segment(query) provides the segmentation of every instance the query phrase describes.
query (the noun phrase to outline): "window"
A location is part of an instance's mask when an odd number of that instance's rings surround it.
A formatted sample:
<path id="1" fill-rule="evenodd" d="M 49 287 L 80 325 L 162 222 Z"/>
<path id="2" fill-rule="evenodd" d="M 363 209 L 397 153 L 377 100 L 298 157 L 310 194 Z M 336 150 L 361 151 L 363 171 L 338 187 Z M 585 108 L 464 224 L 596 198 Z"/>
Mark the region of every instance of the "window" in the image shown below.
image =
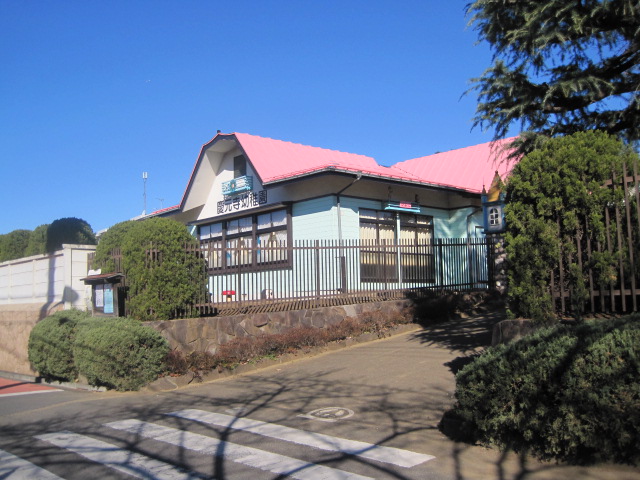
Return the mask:
<path id="1" fill-rule="evenodd" d="M 366 282 L 383 281 L 397 281 L 400 273 L 403 281 L 433 281 L 435 275 L 434 268 L 432 240 L 433 234 L 433 221 L 432 217 L 420 215 L 360 209 L 360 236 L 363 246 L 361 257 L 361 279 Z M 402 269 L 398 270 L 398 260 Z"/>
<path id="2" fill-rule="evenodd" d="M 290 243 L 289 214 L 286 209 L 283 209 L 201 226 L 199 230 L 199 236 L 207 258 L 210 270 L 230 269 L 239 268 L 259 269 L 289 266 L 289 257 L 287 247 Z"/>
<path id="3" fill-rule="evenodd" d="M 382 281 L 397 281 L 397 251 L 393 246 L 395 242 L 395 232 L 396 228 L 395 213 L 389 212 L 360 209 L 360 237 L 362 242 L 361 259 L 361 280 L 365 282 Z"/>
<path id="4" fill-rule="evenodd" d="M 433 251 L 433 221 L 432 217 L 410 214 L 400 213 L 400 242 L 402 274 L 402 278 L 405 282 L 410 281 L 433 282 L 435 278 L 434 260 Z"/>
<path id="5" fill-rule="evenodd" d="M 240 156 L 235 156 L 233 160 L 234 164 L 234 178 L 238 178 L 241 177 L 246 176 L 247 172 L 247 168 L 246 161 L 245 157 L 242 155 L 238 155 Z"/>
<path id="6" fill-rule="evenodd" d="M 499 208 L 493 207 L 489 209 L 489 225 L 492 226 L 500 226 L 502 222 L 501 221 L 501 217 Z"/>

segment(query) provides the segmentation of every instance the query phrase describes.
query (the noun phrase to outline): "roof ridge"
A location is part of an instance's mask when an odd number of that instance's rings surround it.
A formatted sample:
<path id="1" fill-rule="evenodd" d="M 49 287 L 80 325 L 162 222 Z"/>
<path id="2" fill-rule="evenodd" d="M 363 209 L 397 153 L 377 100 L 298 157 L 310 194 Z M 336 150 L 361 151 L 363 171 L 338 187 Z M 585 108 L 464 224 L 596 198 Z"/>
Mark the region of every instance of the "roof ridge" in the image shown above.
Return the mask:
<path id="1" fill-rule="evenodd" d="M 496 143 L 505 143 L 518 137 L 516 135 L 512 137 L 504 138 L 502 139 L 492 140 L 478 144 L 470 145 L 463 147 L 455 148 L 431 154 L 400 161 L 397 163 L 402 163 L 407 162 L 412 160 L 423 159 L 453 152 L 457 151 L 461 151 L 469 149 L 481 147 L 489 144 Z M 493 149 L 493 145 L 491 148 Z"/>
<path id="2" fill-rule="evenodd" d="M 333 152 L 350 155 L 372 159 L 377 162 L 374 157 L 369 156 L 357 153 L 349 152 L 341 150 L 315 146 L 303 143 L 295 142 L 287 140 L 283 140 L 279 139 L 241 132 L 234 132 L 229 135 L 245 135 L 251 137 L 294 145 L 301 146 L 314 149 Z"/>

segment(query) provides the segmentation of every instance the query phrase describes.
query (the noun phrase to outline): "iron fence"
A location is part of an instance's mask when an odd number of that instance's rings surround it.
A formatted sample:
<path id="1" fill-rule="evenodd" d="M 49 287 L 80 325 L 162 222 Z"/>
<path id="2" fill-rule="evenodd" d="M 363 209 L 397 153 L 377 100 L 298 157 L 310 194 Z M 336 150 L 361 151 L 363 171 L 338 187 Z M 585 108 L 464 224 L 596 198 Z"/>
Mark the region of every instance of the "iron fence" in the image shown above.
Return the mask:
<path id="1" fill-rule="evenodd" d="M 604 210 L 605 238 L 599 241 L 587 218 L 583 218 L 574 238 L 575 248 L 562 250 L 555 268 L 551 275 L 550 289 L 557 313 L 600 312 L 623 313 L 638 312 L 640 296 L 640 177 L 636 160 L 629 170 L 624 162 L 621 172 L 612 172 L 612 176 L 602 187 L 618 192 L 622 200 L 610 203 Z M 577 266 L 585 283 L 577 284 L 571 270 L 572 264 Z M 615 261 L 605 269 L 597 263 L 607 256 Z"/>
<path id="2" fill-rule="evenodd" d="M 323 305 L 386 298 L 402 298 L 409 292 L 452 289 L 461 290 L 488 288 L 493 278 L 488 257 L 493 250 L 489 245 L 490 240 L 473 238 L 469 239 L 438 239 L 427 244 L 403 243 L 378 243 L 354 240 L 341 242 L 321 240 L 296 242 L 292 245 L 272 245 L 249 248 L 225 248 L 219 244 L 205 244 L 201 250 L 209 269 L 208 301 L 201 304 L 200 308 L 225 309 L 253 306 L 258 308 L 276 304 Z"/>
<path id="3" fill-rule="evenodd" d="M 428 291 L 487 289 L 493 281 L 491 238 L 440 238 L 425 244 L 405 242 L 332 241 L 328 240 L 296 241 L 291 245 L 271 243 L 267 245 L 245 246 L 225 246 L 222 242 L 185 246 L 185 255 L 200 256 L 208 273 L 208 283 L 205 296 L 175 312 L 175 318 L 253 311 L 268 311 L 343 304 L 385 299 L 404 298 L 411 292 L 415 294 Z M 148 245 L 146 260 L 151 263 L 163 261 L 156 246 Z M 119 271 L 125 274 L 121 292 L 126 293 L 126 272 L 122 272 L 122 253 L 113 250 L 112 255 Z"/>

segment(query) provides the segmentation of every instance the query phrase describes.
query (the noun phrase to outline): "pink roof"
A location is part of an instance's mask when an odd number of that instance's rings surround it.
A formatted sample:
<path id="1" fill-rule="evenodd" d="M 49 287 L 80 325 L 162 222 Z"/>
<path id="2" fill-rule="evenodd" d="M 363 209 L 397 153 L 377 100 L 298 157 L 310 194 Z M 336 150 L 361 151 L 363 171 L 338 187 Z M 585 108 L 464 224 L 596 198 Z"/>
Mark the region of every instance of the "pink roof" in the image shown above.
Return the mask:
<path id="1" fill-rule="evenodd" d="M 371 157 L 240 133 L 224 134 L 219 132 L 212 140 L 203 145 L 187 186 L 180 207 L 183 208 L 199 164 L 206 150 L 220 140 L 235 140 L 245 153 L 264 185 L 326 171 L 337 171 L 362 174 L 366 176 L 429 185 L 434 185 L 480 193 L 483 187 L 490 185 L 496 171 L 504 178 L 511 170 L 515 162 L 501 161 L 507 156 L 501 148 L 513 138 L 483 144 L 400 162 L 390 167 L 381 166 Z"/>
<path id="2" fill-rule="evenodd" d="M 326 170 L 339 170 L 353 172 L 361 172 L 367 174 L 407 180 L 416 180 L 406 173 L 379 165 L 372 157 L 305 145 L 240 133 L 234 134 L 245 153 L 264 183 L 269 183 L 292 178 L 311 173 Z"/>
<path id="3" fill-rule="evenodd" d="M 490 142 L 482 144 L 408 160 L 395 164 L 391 168 L 419 178 L 427 182 L 439 185 L 459 188 L 473 192 L 481 192 L 484 186 L 490 186 L 497 170 L 503 180 L 510 173 L 516 162 L 506 160 L 508 152 L 504 147 L 515 138 L 509 138 L 494 142 Z"/>

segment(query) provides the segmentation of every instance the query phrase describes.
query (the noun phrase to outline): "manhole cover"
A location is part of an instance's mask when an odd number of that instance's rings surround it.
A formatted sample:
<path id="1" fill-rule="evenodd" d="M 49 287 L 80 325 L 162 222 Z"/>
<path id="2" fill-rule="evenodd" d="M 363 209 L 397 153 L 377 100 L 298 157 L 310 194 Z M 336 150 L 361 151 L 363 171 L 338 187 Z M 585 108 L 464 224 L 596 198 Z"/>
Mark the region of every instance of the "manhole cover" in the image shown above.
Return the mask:
<path id="1" fill-rule="evenodd" d="M 300 417 L 323 421 L 328 422 L 334 422 L 345 419 L 350 417 L 355 414 L 352 410 L 342 407 L 326 407 L 324 408 L 317 409 L 303 415 L 299 415 Z"/>

